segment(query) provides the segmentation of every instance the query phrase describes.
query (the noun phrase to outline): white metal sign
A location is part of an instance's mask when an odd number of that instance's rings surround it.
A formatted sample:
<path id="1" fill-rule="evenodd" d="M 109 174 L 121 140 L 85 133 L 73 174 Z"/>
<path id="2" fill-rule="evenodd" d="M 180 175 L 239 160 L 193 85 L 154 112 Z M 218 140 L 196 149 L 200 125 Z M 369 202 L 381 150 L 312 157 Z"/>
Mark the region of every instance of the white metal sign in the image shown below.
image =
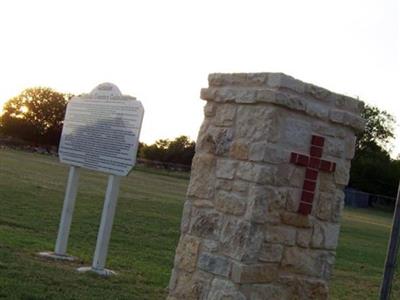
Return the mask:
<path id="1" fill-rule="evenodd" d="M 78 187 L 80 167 L 108 173 L 109 176 L 105 199 L 93 262 L 91 267 L 78 268 L 78 271 L 93 271 L 102 275 L 109 275 L 115 273 L 110 270 L 105 269 L 108 247 L 111 235 L 112 226 L 116 208 L 121 176 L 126 176 L 135 164 L 140 132 L 144 111 L 142 104 L 133 97 L 123 95 L 115 85 L 108 83 L 97 86 L 90 94 L 72 98 L 68 104 L 59 149 L 59 154 L 61 162 L 71 165 L 57 239 L 54 252 L 40 252 L 41 256 L 59 259 L 74 260 L 71 256 L 67 255 L 67 248 L 70 229 Z"/>
<path id="2" fill-rule="evenodd" d="M 110 84 L 104 84 L 99 86 L 90 94 L 86 96 L 76 97 L 70 100 L 67 107 L 59 149 L 59 155 L 61 162 L 74 166 L 100 171 L 120 176 L 126 176 L 135 164 L 140 132 L 144 111 L 141 102 L 132 97 L 122 96 L 115 86 Z M 108 87 L 109 95 L 103 92 Z"/>

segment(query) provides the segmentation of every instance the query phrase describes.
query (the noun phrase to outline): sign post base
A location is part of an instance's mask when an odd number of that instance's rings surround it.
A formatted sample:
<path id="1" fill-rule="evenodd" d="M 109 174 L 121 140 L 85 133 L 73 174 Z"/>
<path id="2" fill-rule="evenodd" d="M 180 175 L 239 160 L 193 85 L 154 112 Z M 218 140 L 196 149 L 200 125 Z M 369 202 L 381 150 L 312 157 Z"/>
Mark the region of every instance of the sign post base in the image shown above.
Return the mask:
<path id="1" fill-rule="evenodd" d="M 40 252 L 39 251 L 38 256 L 45 258 L 57 260 L 72 261 L 78 260 L 76 259 L 78 258 L 73 256 L 67 255 L 57 254 L 54 252 Z"/>
<path id="2" fill-rule="evenodd" d="M 93 272 L 101 276 L 107 277 L 110 276 L 117 275 L 117 273 L 116 272 L 109 269 L 96 269 L 92 267 L 81 267 L 76 270 L 80 273 Z"/>

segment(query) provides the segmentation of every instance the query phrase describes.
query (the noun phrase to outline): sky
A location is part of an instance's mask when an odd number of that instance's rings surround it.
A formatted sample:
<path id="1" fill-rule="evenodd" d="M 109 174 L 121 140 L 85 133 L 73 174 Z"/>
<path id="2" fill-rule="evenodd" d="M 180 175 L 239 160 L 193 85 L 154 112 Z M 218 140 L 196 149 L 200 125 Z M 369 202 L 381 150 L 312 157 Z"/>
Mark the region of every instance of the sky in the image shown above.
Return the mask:
<path id="1" fill-rule="evenodd" d="M 151 143 L 160 138 L 174 138 L 183 134 L 195 139 L 203 118 L 203 102 L 199 97 L 201 87 L 207 87 L 207 74 L 215 72 L 282 72 L 300 79 L 362 100 L 389 112 L 400 120 L 400 6 L 397 0 L 328 0 L 322 1 L 298 0 L 242 0 L 161 1 L 149 0 L 144 1 L 34 0 L 0 0 L 0 105 L 26 88 L 37 86 L 50 87 L 58 91 L 76 94 L 87 93 L 102 82 L 111 82 L 117 85 L 122 93 L 137 97 L 146 107 L 140 141 Z M 394 143 L 393 154 L 400 153 L 400 126 L 396 126 L 397 139 Z"/>

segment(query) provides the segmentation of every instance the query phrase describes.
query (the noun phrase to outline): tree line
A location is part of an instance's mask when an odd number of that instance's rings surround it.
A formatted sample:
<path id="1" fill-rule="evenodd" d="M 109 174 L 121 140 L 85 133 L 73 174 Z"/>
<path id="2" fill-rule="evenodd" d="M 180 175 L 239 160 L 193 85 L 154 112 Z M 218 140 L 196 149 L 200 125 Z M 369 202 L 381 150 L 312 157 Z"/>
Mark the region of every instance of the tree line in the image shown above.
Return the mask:
<path id="1" fill-rule="evenodd" d="M 72 98 L 72 94 L 58 92 L 50 88 L 42 87 L 37 87 L 33 88 L 28 88 L 18 95 L 8 100 L 3 107 L 3 113 L 0 118 L 0 132 L 4 135 L 20 139 L 33 145 L 46 147 L 51 146 L 58 146 L 62 130 L 62 125 L 68 101 Z M 186 165 L 191 165 L 191 161 L 194 154 L 195 143 L 186 136 L 180 136 L 173 140 L 161 139 L 149 145 L 140 142 L 138 154 L 139 158 L 155 161 Z"/>
<path id="2" fill-rule="evenodd" d="M 365 131 L 357 136 L 356 152 L 352 164 L 349 186 L 365 192 L 384 195 L 393 197 L 396 193 L 400 174 L 400 160 L 390 158 L 390 145 L 394 138 L 395 119 L 391 114 L 376 107 L 366 105 L 362 115 L 367 121 Z M 66 106 L 72 94 L 58 92 L 52 89 L 43 87 L 27 88 L 20 94 L 12 98 L 5 103 L 0 121 L 0 131 L 3 135 L 15 137 L 36 145 L 49 145 L 58 146 L 62 128 L 62 122 L 65 114 Z M 173 140 L 161 139 L 150 145 L 140 143 L 138 158 L 163 162 L 190 165 L 195 151 L 195 142 L 183 135 Z"/>

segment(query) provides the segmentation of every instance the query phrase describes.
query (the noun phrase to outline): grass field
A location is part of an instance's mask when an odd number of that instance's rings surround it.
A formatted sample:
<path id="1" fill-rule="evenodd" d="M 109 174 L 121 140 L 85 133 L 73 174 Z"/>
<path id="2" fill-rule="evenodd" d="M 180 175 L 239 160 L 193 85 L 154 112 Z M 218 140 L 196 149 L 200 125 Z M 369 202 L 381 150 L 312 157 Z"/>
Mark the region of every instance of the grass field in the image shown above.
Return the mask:
<path id="1" fill-rule="evenodd" d="M 107 266 L 118 272 L 119 276 L 103 278 L 90 274 L 77 274 L 75 268 L 84 265 L 90 265 L 94 250 L 107 178 L 103 175 L 84 171 L 81 175 L 80 187 L 70 236 L 69 253 L 79 257 L 82 261 L 71 263 L 52 262 L 37 257 L 36 252 L 53 249 L 57 233 L 68 169 L 53 157 L 8 150 L 0 150 L 0 299 L 164 299 L 174 256 L 174 252 L 179 236 L 179 226 L 182 206 L 188 182 L 188 175 L 162 172 L 144 168 L 136 168 L 128 178 L 123 179 L 110 246 Z M 331 286 L 331 299 L 377 299 L 391 221 L 391 214 L 367 210 L 345 210 L 335 270 Z M 400 284 L 396 285 L 394 299 L 400 299 Z"/>

